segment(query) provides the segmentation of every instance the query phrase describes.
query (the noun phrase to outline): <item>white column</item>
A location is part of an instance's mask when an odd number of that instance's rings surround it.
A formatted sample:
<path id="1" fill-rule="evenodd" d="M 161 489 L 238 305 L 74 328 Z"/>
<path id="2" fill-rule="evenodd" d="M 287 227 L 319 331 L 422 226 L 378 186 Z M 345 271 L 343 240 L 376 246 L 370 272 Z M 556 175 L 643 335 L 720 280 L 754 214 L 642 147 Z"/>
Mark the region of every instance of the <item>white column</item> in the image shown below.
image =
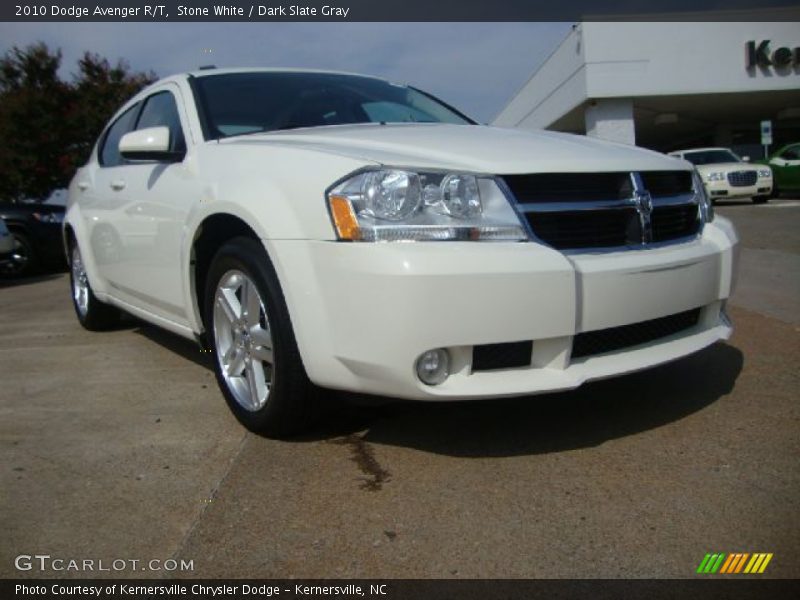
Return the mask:
<path id="1" fill-rule="evenodd" d="M 635 145 L 635 128 L 632 99 L 620 98 L 606 99 L 590 100 L 585 112 L 585 126 L 587 135 L 612 141 Z"/>

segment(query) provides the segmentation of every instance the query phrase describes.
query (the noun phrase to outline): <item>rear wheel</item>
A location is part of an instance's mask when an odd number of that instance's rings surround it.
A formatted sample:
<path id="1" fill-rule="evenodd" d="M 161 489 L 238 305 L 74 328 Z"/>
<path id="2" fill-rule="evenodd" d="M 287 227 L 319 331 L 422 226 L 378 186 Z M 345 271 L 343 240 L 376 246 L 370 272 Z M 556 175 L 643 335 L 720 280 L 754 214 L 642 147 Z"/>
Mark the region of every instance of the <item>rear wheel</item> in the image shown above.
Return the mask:
<path id="1" fill-rule="evenodd" d="M 272 436 L 284 436 L 296 433 L 308 425 L 318 390 L 307 377 L 297 346 L 285 301 L 276 275 L 260 242 L 249 238 L 235 238 L 223 246 L 214 257 L 208 274 L 205 295 L 205 321 L 213 349 L 217 381 L 230 408 L 238 420 L 251 431 Z"/>
<path id="2" fill-rule="evenodd" d="M 84 328 L 93 331 L 105 330 L 111 328 L 119 323 L 121 313 L 114 307 L 99 301 L 94 294 L 90 285 L 80 251 L 77 244 L 73 242 L 70 248 L 70 278 L 72 299 L 74 308 L 79 321 Z"/>

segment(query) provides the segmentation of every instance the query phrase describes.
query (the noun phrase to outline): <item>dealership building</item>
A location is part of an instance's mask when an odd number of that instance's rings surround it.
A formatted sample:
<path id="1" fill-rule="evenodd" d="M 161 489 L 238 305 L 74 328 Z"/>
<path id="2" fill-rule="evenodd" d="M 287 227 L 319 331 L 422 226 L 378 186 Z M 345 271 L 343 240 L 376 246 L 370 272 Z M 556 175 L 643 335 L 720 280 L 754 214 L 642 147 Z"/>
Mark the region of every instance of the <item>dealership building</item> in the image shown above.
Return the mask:
<path id="1" fill-rule="evenodd" d="M 494 125 L 525 129 L 544 129 L 576 133 L 667 151 L 684 148 L 713 145 L 726 146 L 757 158 L 763 155 L 761 122 L 772 131 L 772 148 L 800 140 L 800 22 L 585 22 L 576 25 L 493 121 Z"/>

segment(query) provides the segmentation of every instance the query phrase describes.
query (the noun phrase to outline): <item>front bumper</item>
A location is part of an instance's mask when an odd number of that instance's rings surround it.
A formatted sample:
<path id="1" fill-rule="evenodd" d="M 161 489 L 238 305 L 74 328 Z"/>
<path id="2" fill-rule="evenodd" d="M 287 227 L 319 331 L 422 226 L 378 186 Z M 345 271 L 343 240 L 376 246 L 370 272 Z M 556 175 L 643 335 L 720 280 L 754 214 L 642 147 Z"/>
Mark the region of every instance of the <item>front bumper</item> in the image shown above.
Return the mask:
<path id="1" fill-rule="evenodd" d="M 763 179 L 759 178 L 754 186 L 735 187 L 726 181 L 705 182 L 706 191 L 711 199 L 731 199 L 750 198 L 756 196 L 770 195 L 773 187 L 773 178 L 768 178 Z"/>
<path id="2" fill-rule="evenodd" d="M 733 289 L 738 239 L 730 223 L 719 216 L 699 237 L 683 243 L 611 252 L 566 254 L 535 243 L 349 243 L 276 240 L 264 241 L 278 272 L 306 370 L 313 382 L 326 387 L 411 399 L 436 400 L 509 396 L 572 389 L 589 380 L 623 374 L 676 359 L 730 336 L 732 329 L 721 308 Z M 570 354 L 574 334 L 642 322 L 700 307 L 697 325 L 657 341 L 571 361 Z M 525 367 L 472 372 L 473 346 L 533 340 L 531 363 Z M 447 348 L 452 358 L 451 376 L 439 386 L 426 386 L 416 376 L 414 365 L 419 354 L 434 348 Z"/>

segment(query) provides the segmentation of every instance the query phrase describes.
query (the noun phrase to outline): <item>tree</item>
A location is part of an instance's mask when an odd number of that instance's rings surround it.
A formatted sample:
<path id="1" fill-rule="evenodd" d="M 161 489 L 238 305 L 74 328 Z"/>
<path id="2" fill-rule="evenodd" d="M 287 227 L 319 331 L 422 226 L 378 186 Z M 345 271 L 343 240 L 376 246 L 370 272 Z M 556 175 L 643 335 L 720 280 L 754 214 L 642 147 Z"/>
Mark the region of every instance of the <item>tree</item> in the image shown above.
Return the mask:
<path id="1" fill-rule="evenodd" d="M 25 198 L 45 198 L 51 190 L 67 185 L 76 168 L 85 162 L 104 124 L 124 101 L 156 77 L 153 73 L 133 73 L 123 60 L 112 67 L 105 58 L 86 52 L 78 63 L 78 73 L 69 81 L 60 80 L 59 74 L 62 58 L 61 50 L 52 51 L 42 42 L 23 49 L 13 47 L 0 61 L 0 199 L 16 201 Z"/>
<path id="2" fill-rule="evenodd" d="M 131 73 L 128 64 L 120 60 L 113 68 L 108 60 L 87 51 L 79 61 L 79 73 L 74 78 L 74 88 L 78 103 L 73 115 L 76 134 L 76 152 L 72 155 L 80 158 L 79 164 L 83 164 L 89 156 L 97 137 L 109 119 L 122 104 L 141 89 L 155 80 L 156 76 L 152 71 L 148 73 Z"/>

